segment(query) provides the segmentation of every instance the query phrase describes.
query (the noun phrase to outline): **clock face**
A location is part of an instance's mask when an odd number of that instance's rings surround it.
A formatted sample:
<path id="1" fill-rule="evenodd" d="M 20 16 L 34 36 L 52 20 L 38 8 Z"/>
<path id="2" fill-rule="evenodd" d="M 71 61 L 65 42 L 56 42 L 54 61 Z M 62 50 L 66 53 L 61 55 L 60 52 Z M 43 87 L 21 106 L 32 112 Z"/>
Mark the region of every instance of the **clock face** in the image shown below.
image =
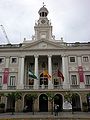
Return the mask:
<path id="1" fill-rule="evenodd" d="M 41 23 L 44 24 L 45 22 L 44 18 L 42 21 L 41 19 Z"/>

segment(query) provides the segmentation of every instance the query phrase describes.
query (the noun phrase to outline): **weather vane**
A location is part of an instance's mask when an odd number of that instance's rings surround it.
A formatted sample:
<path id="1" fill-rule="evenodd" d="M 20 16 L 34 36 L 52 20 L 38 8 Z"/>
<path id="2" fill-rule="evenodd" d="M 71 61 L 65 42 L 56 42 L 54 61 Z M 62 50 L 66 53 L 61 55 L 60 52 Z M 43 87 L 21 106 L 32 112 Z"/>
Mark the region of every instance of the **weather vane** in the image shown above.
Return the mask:
<path id="1" fill-rule="evenodd" d="M 46 6 L 43 1 L 43 7 Z"/>

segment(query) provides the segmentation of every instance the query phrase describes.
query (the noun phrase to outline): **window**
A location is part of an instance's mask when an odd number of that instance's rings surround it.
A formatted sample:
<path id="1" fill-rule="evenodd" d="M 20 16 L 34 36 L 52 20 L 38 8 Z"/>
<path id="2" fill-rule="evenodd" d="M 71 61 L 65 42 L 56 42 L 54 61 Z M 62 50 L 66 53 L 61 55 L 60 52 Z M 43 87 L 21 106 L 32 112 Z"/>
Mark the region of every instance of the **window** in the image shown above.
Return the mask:
<path id="1" fill-rule="evenodd" d="M 12 63 L 16 63 L 17 62 L 17 58 L 12 58 Z"/>
<path id="2" fill-rule="evenodd" d="M 75 62 L 75 57 L 70 57 L 70 62 Z"/>
<path id="3" fill-rule="evenodd" d="M 73 85 L 77 85 L 77 76 L 75 75 L 71 75 L 71 84 Z"/>
<path id="4" fill-rule="evenodd" d="M 4 58 L 0 58 L 0 64 L 4 63 L 5 58 L 4 60 Z"/>
<path id="5" fill-rule="evenodd" d="M 86 85 L 90 85 L 90 75 L 85 75 L 86 83 Z"/>
<path id="6" fill-rule="evenodd" d="M 2 84 L 2 76 L 0 76 L 0 87 Z"/>
<path id="7" fill-rule="evenodd" d="M 88 56 L 84 56 L 83 58 L 83 62 L 89 62 L 89 57 Z"/>
<path id="8" fill-rule="evenodd" d="M 11 57 L 11 62 L 12 64 L 16 64 L 17 62 L 17 57 Z"/>
<path id="9" fill-rule="evenodd" d="M 16 80 L 16 76 L 10 76 L 9 86 L 15 86 Z"/>

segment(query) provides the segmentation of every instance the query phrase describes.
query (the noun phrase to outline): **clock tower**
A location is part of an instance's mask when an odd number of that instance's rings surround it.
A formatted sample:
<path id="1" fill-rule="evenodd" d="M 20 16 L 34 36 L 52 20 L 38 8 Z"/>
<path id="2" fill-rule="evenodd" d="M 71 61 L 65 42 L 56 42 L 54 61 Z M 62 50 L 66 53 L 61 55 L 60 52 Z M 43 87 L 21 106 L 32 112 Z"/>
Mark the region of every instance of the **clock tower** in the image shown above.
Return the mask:
<path id="1" fill-rule="evenodd" d="M 37 24 L 36 22 L 34 27 L 35 31 L 35 40 L 42 40 L 40 39 L 51 40 L 52 38 L 52 27 L 50 22 L 47 17 L 48 13 L 49 13 L 46 7 L 45 6 L 44 4 L 43 7 L 42 6 L 38 12 L 39 14 L 39 21 L 38 19 Z"/>

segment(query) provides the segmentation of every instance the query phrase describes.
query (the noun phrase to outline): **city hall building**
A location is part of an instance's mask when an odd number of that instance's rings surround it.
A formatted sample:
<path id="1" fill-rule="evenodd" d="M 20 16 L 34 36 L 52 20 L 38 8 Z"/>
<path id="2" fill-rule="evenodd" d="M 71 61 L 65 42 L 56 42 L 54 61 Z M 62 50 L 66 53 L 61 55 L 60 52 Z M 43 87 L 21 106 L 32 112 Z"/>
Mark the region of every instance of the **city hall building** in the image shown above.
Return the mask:
<path id="1" fill-rule="evenodd" d="M 54 95 L 53 104 L 53 108 L 55 104 L 59 104 L 59 111 L 63 111 L 65 107 L 66 107 L 70 104 L 65 103 L 65 96 L 69 93 L 73 95 L 71 104 L 73 109 L 76 111 L 82 111 L 83 109 L 83 103 L 87 102 L 88 110 L 90 110 L 90 42 L 84 43 L 78 43 L 80 42 L 72 43 L 66 43 L 62 38 L 59 40 L 55 40 L 55 37 L 52 32 L 52 27 L 51 23 L 48 19 L 48 12 L 47 8 L 43 5 L 38 12 L 39 14 L 39 18 L 34 27 L 35 33 L 31 40 L 24 39 L 23 43 L 19 44 L 10 44 L 0 45 L 0 103 L 5 103 L 5 111 L 9 111 L 12 105 L 14 107 L 15 111 L 23 111 L 26 105 L 28 109 L 31 113 L 32 110 L 37 111 L 45 112 L 53 110 L 52 109 L 52 105 L 49 99 L 48 93 L 50 93 Z M 21 99 L 20 99 L 16 101 L 14 100 L 12 104 L 11 102 L 10 96 L 5 96 L 5 94 L 13 93 L 15 92 L 22 92 Z M 37 97 L 33 103 L 33 99 L 28 99 L 27 95 L 28 96 L 32 94 L 33 93 L 37 94 Z"/>

